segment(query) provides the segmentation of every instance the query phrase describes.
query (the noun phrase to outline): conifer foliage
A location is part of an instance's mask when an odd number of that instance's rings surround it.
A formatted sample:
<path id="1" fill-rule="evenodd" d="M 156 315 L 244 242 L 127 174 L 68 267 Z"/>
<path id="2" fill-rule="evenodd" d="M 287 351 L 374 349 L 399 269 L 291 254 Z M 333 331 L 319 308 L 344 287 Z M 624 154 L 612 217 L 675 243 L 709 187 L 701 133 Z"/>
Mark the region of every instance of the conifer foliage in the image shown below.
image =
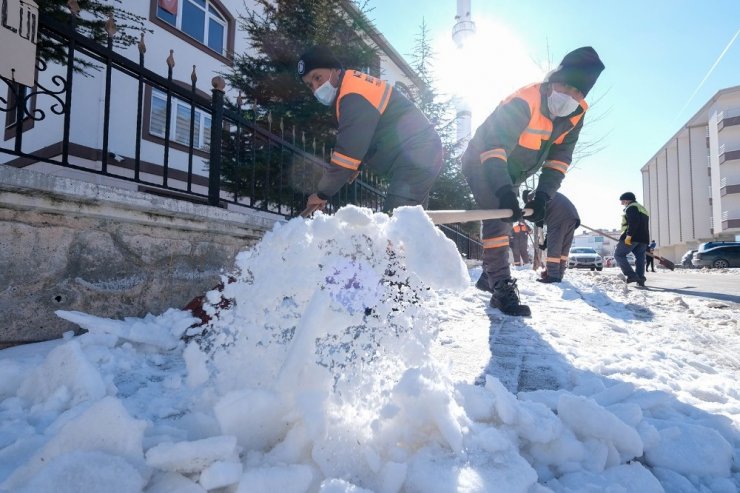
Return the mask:
<path id="1" fill-rule="evenodd" d="M 351 15 L 338 1 L 332 0 L 256 0 L 253 7 L 239 17 L 240 31 L 246 35 L 252 48 L 252 52 L 235 54 L 232 73 L 226 75 L 231 86 L 241 91 L 244 96 L 244 108 L 257 113 L 257 119 L 264 120 L 266 112 L 271 112 L 276 120 L 282 117 L 285 132 L 291 134 L 294 125 L 298 136 L 305 134 L 309 144 L 315 139 L 319 149 L 333 145 L 336 128 L 336 121 L 332 111 L 318 103 L 299 78 L 297 72 L 297 63 L 301 54 L 316 44 L 328 45 L 346 68 L 361 69 L 369 68 L 372 75 L 379 75 L 379 61 L 375 50 L 359 37 L 368 27 L 366 18 L 362 15 Z M 357 7 L 358 13 L 363 12 L 361 7 Z"/>
<path id="2" fill-rule="evenodd" d="M 79 0 L 72 2 L 65 0 L 37 0 L 38 9 L 40 16 L 47 16 L 65 24 L 73 21 L 76 29 L 87 37 L 105 45 L 108 39 L 108 34 L 106 30 L 106 23 L 111 16 L 115 22 L 116 32 L 112 39 L 114 47 L 128 47 L 139 40 L 139 33 L 146 31 L 144 18 L 123 9 L 123 0 Z M 67 64 L 67 46 L 60 43 L 40 32 L 37 47 L 37 57 L 47 63 Z M 76 57 L 74 65 L 74 70 L 88 75 L 90 69 L 96 70 L 100 67 L 87 60 Z M 76 4 L 79 9 L 78 15 L 71 10 Z"/>
<path id="3" fill-rule="evenodd" d="M 414 44 L 414 51 L 411 56 L 412 66 L 425 84 L 423 88 L 412 89 L 414 101 L 434 125 L 442 140 L 445 154 L 444 167 L 430 194 L 429 208 L 434 210 L 447 209 L 469 209 L 474 208 L 474 202 L 469 188 L 461 170 L 459 155 L 464 150 L 463 143 L 457 141 L 456 130 L 456 120 L 451 100 L 435 88 L 434 69 L 435 54 L 432 47 L 427 26 L 423 20 Z"/>

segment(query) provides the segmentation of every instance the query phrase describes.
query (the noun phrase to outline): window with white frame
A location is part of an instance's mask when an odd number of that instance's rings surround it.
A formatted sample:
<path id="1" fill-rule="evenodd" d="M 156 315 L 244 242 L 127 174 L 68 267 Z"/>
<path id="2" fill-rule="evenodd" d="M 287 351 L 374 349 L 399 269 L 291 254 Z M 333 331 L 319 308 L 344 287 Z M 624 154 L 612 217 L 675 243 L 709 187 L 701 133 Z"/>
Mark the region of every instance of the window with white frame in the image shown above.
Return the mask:
<path id="1" fill-rule="evenodd" d="M 172 97 L 172 113 L 170 121 L 170 140 L 185 146 L 190 146 L 191 105 Z M 164 138 L 166 125 L 166 96 L 162 91 L 152 90 L 149 126 L 149 134 Z M 193 149 L 208 151 L 210 146 L 211 117 L 207 113 L 195 108 L 193 124 Z"/>
<path id="2" fill-rule="evenodd" d="M 228 31 L 228 23 L 225 16 L 219 11 L 211 0 L 158 0 L 157 9 L 157 17 L 208 47 L 220 55 L 225 55 L 226 43 L 226 38 Z"/>

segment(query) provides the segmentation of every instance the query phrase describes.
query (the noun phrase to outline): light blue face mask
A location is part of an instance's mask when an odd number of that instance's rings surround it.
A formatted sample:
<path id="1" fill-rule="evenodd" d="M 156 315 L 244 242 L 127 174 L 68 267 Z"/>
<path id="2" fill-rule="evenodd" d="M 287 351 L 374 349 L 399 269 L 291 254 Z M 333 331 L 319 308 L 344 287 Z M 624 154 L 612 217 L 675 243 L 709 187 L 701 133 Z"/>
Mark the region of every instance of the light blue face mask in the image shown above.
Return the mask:
<path id="1" fill-rule="evenodd" d="M 327 81 L 320 86 L 314 93 L 314 95 L 319 102 L 324 105 L 329 106 L 333 101 L 336 95 L 338 88 L 334 87 L 328 79 Z"/>
<path id="2" fill-rule="evenodd" d="M 564 117 L 571 114 L 578 108 L 579 104 L 574 98 L 566 94 L 553 90 L 551 94 L 548 97 L 548 108 L 551 116 L 558 117 Z"/>

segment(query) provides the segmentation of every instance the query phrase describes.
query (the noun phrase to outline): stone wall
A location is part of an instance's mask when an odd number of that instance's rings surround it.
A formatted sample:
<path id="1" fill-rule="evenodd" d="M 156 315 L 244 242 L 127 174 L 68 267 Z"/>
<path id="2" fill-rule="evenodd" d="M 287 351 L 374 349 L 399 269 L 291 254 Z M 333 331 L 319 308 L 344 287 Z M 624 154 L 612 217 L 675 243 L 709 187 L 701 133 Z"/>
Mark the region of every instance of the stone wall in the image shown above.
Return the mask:
<path id="1" fill-rule="evenodd" d="M 57 317 L 54 310 L 74 310 L 108 318 L 141 317 L 149 313 L 158 314 L 172 307 L 181 308 L 194 297 L 203 294 L 219 283 L 221 275 L 231 271 L 236 254 L 256 243 L 281 217 L 248 211 L 236 212 L 109 186 L 96 184 L 0 165 L 0 347 L 21 343 L 57 338 L 69 330 L 78 331 L 78 327 Z"/>

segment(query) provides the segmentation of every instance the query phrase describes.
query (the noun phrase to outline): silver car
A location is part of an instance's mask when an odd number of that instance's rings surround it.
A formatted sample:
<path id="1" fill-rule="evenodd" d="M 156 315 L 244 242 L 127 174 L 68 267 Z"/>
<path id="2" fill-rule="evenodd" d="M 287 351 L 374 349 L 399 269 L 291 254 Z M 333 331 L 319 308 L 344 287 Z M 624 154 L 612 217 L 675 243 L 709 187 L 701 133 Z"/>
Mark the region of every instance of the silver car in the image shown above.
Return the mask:
<path id="1" fill-rule="evenodd" d="M 592 270 L 602 271 L 603 267 L 603 259 L 593 248 L 587 247 L 572 247 L 569 252 L 568 265 L 569 268 L 588 268 Z"/>

